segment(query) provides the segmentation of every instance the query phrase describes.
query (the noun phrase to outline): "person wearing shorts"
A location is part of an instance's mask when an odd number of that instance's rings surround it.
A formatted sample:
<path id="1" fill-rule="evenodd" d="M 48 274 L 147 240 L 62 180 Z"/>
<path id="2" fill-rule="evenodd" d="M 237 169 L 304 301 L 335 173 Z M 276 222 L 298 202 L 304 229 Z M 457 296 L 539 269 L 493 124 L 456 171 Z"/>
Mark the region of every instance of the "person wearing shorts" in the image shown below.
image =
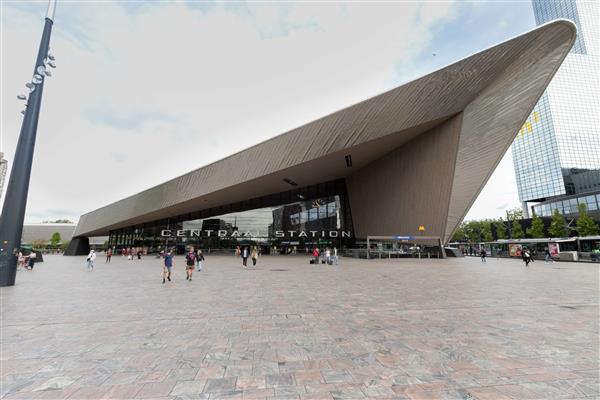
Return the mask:
<path id="1" fill-rule="evenodd" d="M 192 275 L 195 268 L 196 256 L 196 254 L 193 248 L 191 248 L 186 256 L 186 280 L 191 281 L 192 281 Z"/>
<path id="2" fill-rule="evenodd" d="M 169 251 L 164 257 L 163 277 L 162 282 L 164 285 L 166 279 L 171 282 L 171 274 L 174 261 L 173 255 L 171 251 Z"/>

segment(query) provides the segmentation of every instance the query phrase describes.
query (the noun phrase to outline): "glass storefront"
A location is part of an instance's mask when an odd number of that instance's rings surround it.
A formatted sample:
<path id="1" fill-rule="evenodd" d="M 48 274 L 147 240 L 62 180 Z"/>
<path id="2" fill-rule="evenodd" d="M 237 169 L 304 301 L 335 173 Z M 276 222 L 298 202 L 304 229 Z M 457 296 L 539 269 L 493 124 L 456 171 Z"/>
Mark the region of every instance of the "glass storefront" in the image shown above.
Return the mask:
<path id="1" fill-rule="evenodd" d="M 233 251 L 238 246 L 259 246 L 262 254 L 302 254 L 311 252 L 313 247 L 335 247 L 339 249 L 351 247 L 354 241 L 350 212 L 344 181 L 340 180 L 319 185 L 276 194 L 199 212 L 137 226 L 111 231 L 109 239 L 109 245 L 118 249 L 129 247 L 142 248 L 149 253 L 161 251 L 166 248 L 176 248 L 180 254 L 189 246 L 205 249 L 209 251 Z"/>

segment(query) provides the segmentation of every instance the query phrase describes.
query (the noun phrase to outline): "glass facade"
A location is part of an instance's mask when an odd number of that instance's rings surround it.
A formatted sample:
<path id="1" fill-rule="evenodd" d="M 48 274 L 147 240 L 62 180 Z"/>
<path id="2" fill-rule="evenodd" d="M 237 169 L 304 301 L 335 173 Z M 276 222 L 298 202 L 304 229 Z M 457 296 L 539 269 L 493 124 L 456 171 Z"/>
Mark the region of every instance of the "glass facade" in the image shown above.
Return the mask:
<path id="1" fill-rule="evenodd" d="M 578 214 L 578 204 L 585 204 L 588 211 L 595 213 L 600 209 L 600 193 L 590 193 L 581 196 L 566 198 L 558 198 L 553 200 L 549 200 L 543 203 L 535 205 L 532 207 L 535 214 L 544 217 L 550 217 L 554 209 L 558 209 L 561 213 L 569 215 L 570 214 Z"/>
<path id="2" fill-rule="evenodd" d="M 599 87 L 598 48 L 598 19 L 599 2 L 567 0 L 533 0 L 533 8 L 537 25 L 559 18 L 571 19 L 578 27 L 578 36 L 573 47 L 540 100 L 518 134 L 513 144 L 512 149 L 519 196 L 522 202 L 542 201 L 555 196 L 578 194 L 600 190 L 600 134 L 598 130 L 600 101 L 598 91 Z M 562 205 L 562 210 L 570 211 L 571 205 Z"/>
<path id="3" fill-rule="evenodd" d="M 247 245 L 259 246 L 263 254 L 274 253 L 295 253 L 311 251 L 313 246 L 345 248 L 351 247 L 354 242 L 351 217 L 344 180 L 340 180 L 275 194 L 225 206 L 201 211 L 137 226 L 111 231 L 109 238 L 109 246 L 119 248 L 130 247 L 143 248 L 149 252 L 156 252 L 166 248 L 176 248 L 181 254 L 188 245 L 204 249 L 219 250 L 228 250 Z"/>

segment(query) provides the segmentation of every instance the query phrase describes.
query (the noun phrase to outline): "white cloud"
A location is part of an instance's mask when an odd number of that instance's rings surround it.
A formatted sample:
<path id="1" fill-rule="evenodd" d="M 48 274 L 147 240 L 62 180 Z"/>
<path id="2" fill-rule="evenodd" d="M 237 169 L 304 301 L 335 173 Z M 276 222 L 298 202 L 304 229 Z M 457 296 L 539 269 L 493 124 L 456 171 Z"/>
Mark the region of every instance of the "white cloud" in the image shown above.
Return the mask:
<path id="1" fill-rule="evenodd" d="M 127 9 L 117 3 L 59 3 L 51 45 L 59 66 L 45 86 L 26 220 L 42 220 L 65 215 L 43 215 L 58 210 L 73 210 L 72 218 L 167 180 L 390 88 L 390 82 L 397 79 L 397 66 L 415 59 L 431 40 L 434 28 L 455 17 L 453 3 L 338 4 L 330 3 L 303 3 L 276 5 L 272 3 L 226 4 L 197 7 L 163 3 Z M 39 17 L 30 12 L 38 7 L 23 8 L 4 3 L 2 17 L 2 127 L 4 151 L 11 162 L 20 126 L 20 106 L 15 97 L 29 77 L 42 28 L 43 6 L 39 4 Z"/>

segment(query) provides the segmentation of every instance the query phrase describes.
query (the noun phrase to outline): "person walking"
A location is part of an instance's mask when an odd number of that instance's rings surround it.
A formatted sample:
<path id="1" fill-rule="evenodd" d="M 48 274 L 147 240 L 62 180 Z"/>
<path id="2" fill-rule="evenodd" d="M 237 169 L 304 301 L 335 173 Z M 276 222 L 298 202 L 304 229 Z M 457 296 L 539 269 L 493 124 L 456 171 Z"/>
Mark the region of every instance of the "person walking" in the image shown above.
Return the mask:
<path id="1" fill-rule="evenodd" d="M 544 257 L 545 263 L 546 265 L 551 259 L 553 263 L 555 261 L 553 260 L 552 259 L 551 254 L 548 247 L 545 247 L 544 253 Z"/>
<path id="2" fill-rule="evenodd" d="M 522 257 L 524 262 L 525 262 L 525 265 L 527 268 L 531 260 L 531 258 L 530 254 L 528 250 L 524 250 L 522 253 Z"/>
<path id="3" fill-rule="evenodd" d="M 171 278 L 172 268 L 174 264 L 174 259 L 171 250 L 164 255 L 163 277 L 162 281 L 163 285 L 165 282 L 165 278 L 169 281 L 171 281 Z"/>
<path id="4" fill-rule="evenodd" d="M 335 265 L 338 265 L 339 261 L 337 250 L 337 247 L 334 247 L 333 250 L 333 260 Z"/>
<path id="5" fill-rule="evenodd" d="M 325 255 L 326 264 L 328 265 L 332 265 L 331 254 L 331 252 L 329 248 L 326 248 Z"/>
<path id="6" fill-rule="evenodd" d="M 243 268 L 246 268 L 247 266 L 247 259 L 249 255 L 249 251 L 247 246 L 244 246 L 241 250 L 241 254 L 243 266 Z"/>
<path id="7" fill-rule="evenodd" d="M 142 252 L 142 251 L 140 248 L 137 252 L 137 256 L 138 260 L 141 260 Z"/>
<path id="8" fill-rule="evenodd" d="M 319 255 L 320 255 L 318 247 L 315 246 L 312 253 L 313 256 L 314 264 L 319 264 Z"/>
<path id="9" fill-rule="evenodd" d="M 94 266 L 94 261 L 96 258 L 96 254 L 94 250 L 91 250 L 87 257 L 87 267 L 89 271 L 93 270 Z"/>
<path id="10" fill-rule="evenodd" d="M 252 248 L 251 255 L 253 266 L 254 267 L 256 266 L 257 260 L 259 256 L 259 254 L 256 246 L 253 246 Z"/>
<path id="11" fill-rule="evenodd" d="M 192 281 L 192 277 L 195 266 L 196 258 L 196 254 L 193 248 L 191 248 L 186 256 L 186 280 L 191 281 Z"/>
<path id="12" fill-rule="evenodd" d="M 29 254 L 28 259 L 28 269 L 31 270 L 34 268 L 34 265 L 36 261 L 37 255 L 35 251 L 33 251 Z"/>
<path id="13" fill-rule="evenodd" d="M 482 247 L 480 254 L 481 258 L 481 260 L 482 262 L 486 262 L 486 258 L 487 254 L 485 248 Z"/>
<path id="14" fill-rule="evenodd" d="M 111 248 L 109 248 L 106 252 L 106 263 L 110 263 L 111 262 L 111 258 L 113 253 Z"/>
<path id="15" fill-rule="evenodd" d="M 200 272 L 202 271 L 202 263 L 205 259 L 203 255 L 203 253 L 201 249 L 200 248 L 197 252 L 196 257 L 196 263 L 197 271 Z"/>

